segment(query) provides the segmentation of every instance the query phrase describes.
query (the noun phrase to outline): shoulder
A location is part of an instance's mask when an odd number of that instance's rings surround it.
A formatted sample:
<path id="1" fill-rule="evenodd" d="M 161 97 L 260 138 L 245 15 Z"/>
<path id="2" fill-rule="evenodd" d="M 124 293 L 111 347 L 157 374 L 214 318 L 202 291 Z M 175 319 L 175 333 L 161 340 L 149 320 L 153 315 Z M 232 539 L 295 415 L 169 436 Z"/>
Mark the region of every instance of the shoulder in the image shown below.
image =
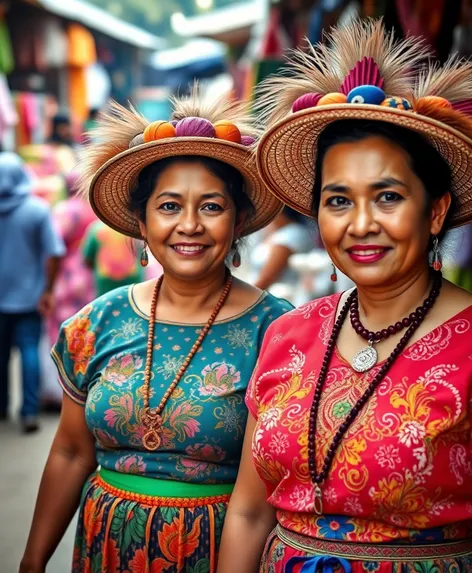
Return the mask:
<path id="1" fill-rule="evenodd" d="M 310 301 L 288 312 L 276 320 L 273 325 L 273 328 L 289 331 L 293 331 L 306 326 L 314 327 L 318 324 L 321 324 L 327 320 L 331 319 L 336 312 L 342 294 L 335 294 Z"/>
<path id="2" fill-rule="evenodd" d="M 31 195 L 23 203 L 23 208 L 30 210 L 32 214 L 34 214 L 35 218 L 39 220 L 43 220 L 47 218 L 52 216 L 52 211 L 50 205 L 42 198 Z"/>
<path id="3" fill-rule="evenodd" d="M 93 327 L 99 327 L 100 324 L 110 324 L 117 319 L 121 321 L 126 313 L 130 308 L 129 299 L 129 292 L 132 285 L 126 285 L 113 290 L 95 299 L 86 305 L 63 324 L 67 328 L 76 323 L 86 316 Z"/>
<path id="4" fill-rule="evenodd" d="M 265 291 L 260 294 L 260 303 L 262 307 L 264 312 L 270 313 L 278 318 L 281 316 L 294 310 L 294 306 L 288 301 L 284 299 L 276 297 L 268 292 Z"/>

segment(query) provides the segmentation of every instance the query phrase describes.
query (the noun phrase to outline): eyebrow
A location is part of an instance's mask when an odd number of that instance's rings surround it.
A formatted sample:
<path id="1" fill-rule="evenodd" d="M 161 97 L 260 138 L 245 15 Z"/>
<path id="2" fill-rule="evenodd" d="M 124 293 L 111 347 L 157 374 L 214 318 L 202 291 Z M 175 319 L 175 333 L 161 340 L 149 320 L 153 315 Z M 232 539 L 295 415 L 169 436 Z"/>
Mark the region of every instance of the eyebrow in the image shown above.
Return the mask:
<path id="1" fill-rule="evenodd" d="M 175 192 L 166 191 L 161 193 L 155 199 L 159 199 L 163 197 L 177 198 L 182 198 L 182 194 Z M 225 196 L 220 193 L 216 192 L 212 192 L 214 193 L 207 193 L 202 195 L 201 198 L 206 200 L 208 199 L 219 198 L 226 199 Z"/>
<path id="2" fill-rule="evenodd" d="M 388 177 L 383 179 L 382 179 L 375 182 L 370 185 L 371 189 L 375 190 L 379 190 L 394 186 L 399 186 L 407 188 L 406 184 L 400 180 L 393 177 Z M 344 193 L 348 192 L 349 188 L 344 185 L 333 183 L 334 184 L 329 184 L 322 188 L 322 192 L 333 192 Z"/>

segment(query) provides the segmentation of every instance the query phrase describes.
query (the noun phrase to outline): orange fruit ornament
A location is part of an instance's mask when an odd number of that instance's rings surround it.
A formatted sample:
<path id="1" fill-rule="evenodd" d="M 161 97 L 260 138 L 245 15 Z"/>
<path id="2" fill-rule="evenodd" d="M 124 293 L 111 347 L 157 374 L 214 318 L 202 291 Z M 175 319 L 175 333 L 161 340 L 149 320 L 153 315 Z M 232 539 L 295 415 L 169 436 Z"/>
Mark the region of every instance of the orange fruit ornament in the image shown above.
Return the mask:
<path id="1" fill-rule="evenodd" d="M 214 123 L 216 138 L 237 143 L 241 143 L 241 134 L 239 129 L 233 122 L 222 120 Z"/>
<path id="2" fill-rule="evenodd" d="M 452 108 L 453 107 L 451 103 L 447 100 L 444 98 L 437 96 L 425 96 L 418 99 L 416 103 L 427 103 L 432 105 L 436 107 L 448 108 Z"/>
<path id="3" fill-rule="evenodd" d="M 176 133 L 175 127 L 169 122 L 165 121 L 155 121 L 147 126 L 144 132 L 144 141 L 145 143 L 162 139 L 167 138 L 175 137 Z"/>
<path id="4" fill-rule="evenodd" d="M 347 103 L 347 95 L 337 92 L 333 92 L 327 94 L 319 99 L 316 105 L 319 106 L 325 105 L 342 104 Z"/>

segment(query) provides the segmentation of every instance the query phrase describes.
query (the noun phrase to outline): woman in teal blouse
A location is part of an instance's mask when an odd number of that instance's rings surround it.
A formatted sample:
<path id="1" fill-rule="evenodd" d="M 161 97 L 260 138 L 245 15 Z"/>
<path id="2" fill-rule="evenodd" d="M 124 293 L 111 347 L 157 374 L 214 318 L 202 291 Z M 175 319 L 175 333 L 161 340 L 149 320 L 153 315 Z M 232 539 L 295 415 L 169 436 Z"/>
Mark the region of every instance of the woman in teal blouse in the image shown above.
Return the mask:
<path id="1" fill-rule="evenodd" d="M 252 162 L 247 129 L 239 109 L 223 103 L 214 108 L 201 107 L 195 94 L 188 100 L 175 102 L 174 123 L 158 122 L 148 125 L 141 116 L 117 106 L 102 120 L 89 153 L 84 180 L 91 178 L 89 199 L 101 220 L 123 233 L 144 240 L 142 263 L 146 264 L 148 247 L 164 269 L 163 278 L 120 288 L 100 297 L 64 323 L 52 353 L 64 392 L 61 418 L 42 480 L 30 535 L 20 569 L 21 573 L 42 573 L 76 510 L 80 506 L 72 572 L 77 573 L 214 573 L 221 531 L 228 502 L 238 469 L 247 414 L 243 399 L 268 324 L 290 309 L 289 304 L 231 277 L 225 262 L 240 238 L 273 220 L 282 205 L 262 187 Z"/>

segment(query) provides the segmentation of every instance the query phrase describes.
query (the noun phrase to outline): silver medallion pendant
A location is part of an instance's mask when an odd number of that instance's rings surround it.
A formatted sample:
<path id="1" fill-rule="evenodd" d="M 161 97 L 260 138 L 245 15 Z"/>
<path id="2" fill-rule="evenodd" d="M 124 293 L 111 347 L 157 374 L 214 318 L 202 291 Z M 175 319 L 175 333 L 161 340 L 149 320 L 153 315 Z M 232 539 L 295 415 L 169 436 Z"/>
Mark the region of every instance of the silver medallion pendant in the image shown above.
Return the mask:
<path id="1" fill-rule="evenodd" d="M 376 365 L 378 358 L 378 354 L 371 341 L 369 345 L 365 348 L 359 351 L 354 357 L 352 361 L 352 366 L 354 370 L 360 373 L 366 372 Z"/>

